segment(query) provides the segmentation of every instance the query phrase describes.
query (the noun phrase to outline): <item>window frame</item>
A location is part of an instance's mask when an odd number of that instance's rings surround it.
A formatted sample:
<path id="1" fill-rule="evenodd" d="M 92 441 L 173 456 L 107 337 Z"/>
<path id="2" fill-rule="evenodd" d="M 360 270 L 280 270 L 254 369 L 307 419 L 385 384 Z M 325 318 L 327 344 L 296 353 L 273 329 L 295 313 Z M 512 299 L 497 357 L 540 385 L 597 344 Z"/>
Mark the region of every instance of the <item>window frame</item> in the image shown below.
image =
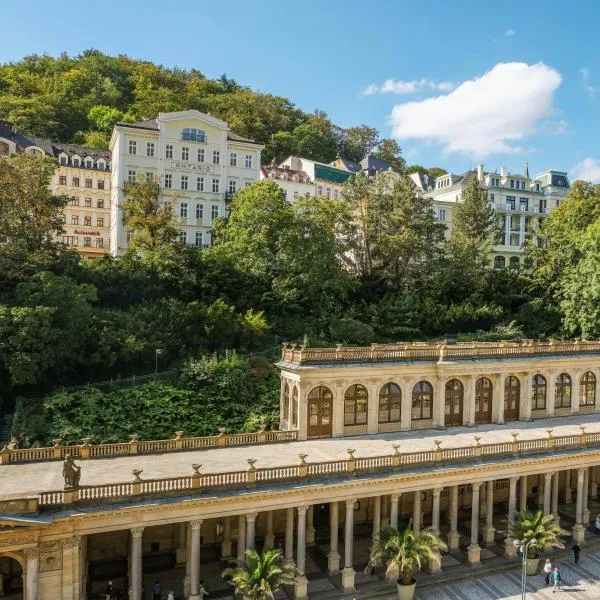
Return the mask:
<path id="1" fill-rule="evenodd" d="M 421 380 L 414 384 L 411 393 L 411 421 L 418 421 L 431 420 L 433 417 L 433 413 L 434 389 L 430 382 L 426 380 Z M 429 404 L 428 408 L 429 415 L 424 417 L 424 403 L 427 399 Z M 415 408 L 417 408 L 420 416 L 415 416 Z M 428 386 L 429 390 L 425 390 L 425 386 Z"/>
<path id="2" fill-rule="evenodd" d="M 388 382 L 383 385 L 379 391 L 378 414 L 378 424 L 395 423 L 401 423 L 402 403 L 402 391 L 400 386 L 394 382 Z M 397 409 L 398 418 L 392 418 L 392 411 L 396 411 Z M 397 388 L 397 393 L 392 392 L 392 387 Z M 387 413 L 387 417 L 382 419 L 382 413 Z M 381 404 L 385 404 L 384 408 Z M 397 404 L 397 406 L 392 406 Z"/>
<path id="3" fill-rule="evenodd" d="M 347 388 L 344 394 L 344 427 L 368 425 L 368 392 L 365 386 L 361 384 L 353 384 Z"/>

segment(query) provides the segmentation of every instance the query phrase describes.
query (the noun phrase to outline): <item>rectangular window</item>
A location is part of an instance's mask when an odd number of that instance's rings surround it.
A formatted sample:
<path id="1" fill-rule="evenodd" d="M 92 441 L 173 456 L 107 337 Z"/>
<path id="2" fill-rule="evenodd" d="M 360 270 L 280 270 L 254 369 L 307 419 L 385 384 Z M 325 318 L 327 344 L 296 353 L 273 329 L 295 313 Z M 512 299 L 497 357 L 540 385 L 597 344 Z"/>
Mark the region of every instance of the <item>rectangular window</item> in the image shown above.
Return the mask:
<path id="1" fill-rule="evenodd" d="M 253 158 L 251 154 L 246 154 L 245 157 L 245 168 L 252 168 L 253 160 Z"/>
<path id="2" fill-rule="evenodd" d="M 526 212 L 528 211 L 529 203 L 529 199 L 524 197 L 520 197 L 519 200 L 520 210 Z"/>
<path id="3" fill-rule="evenodd" d="M 322 186 L 318 186 L 317 189 L 317 196 L 322 196 L 323 194 L 323 188 Z"/>
<path id="4" fill-rule="evenodd" d="M 195 243 L 196 247 L 201 247 L 203 242 L 203 233 L 200 231 L 196 231 L 195 236 Z"/>
<path id="5" fill-rule="evenodd" d="M 180 205 L 180 217 L 183 218 L 187 218 L 188 216 L 188 204 L 184 202 L 183 201 Z"/>
<path id="6" fill-rule="evenodd" d="M 506 196 L 506 206 L 508 210 L 515 210 L 516 197 L 512 196 Z"/>
<path id="7" fill-rule="evenodd" d="M 155 144 L 152 142 L 147 142 L 146 145 L 146 156 L 149 157 L 154 157 L 155 155 Z"/>
<path id="8" fill-rule="evenodd" d="M 164 179 L 164 188 L 167 189 L 171 189 L 172 187 L 172 175 L 170 174 L 165 174 Z"/>
<path id="9" fill-rule="evenodd" d="M 212 205 L 211 210 L 211 217 L 213 220 L 219 217 L 219 206 L 217 205 Z"/>
<path id="10" fill-rule="evenodd" d="M 197 177 L 196 187 L 196 191 L 200 191 L 203 192 L 204 190 L 204 177 Z"/>
<path id="11" fill-rule="evenodd" d="M 103 209 L 104 207 L 104 201 L 103 199 L 99 199 L 98 201 L 97 199 L 97 208 Z"/>
<path id="12" fill-rule="evenodd" d="M 179 236 L 179 241 L 184 244 L 187 244 L 187 232 L 185 231 L 180 231 Z"/>
<path id="13" fill-rule="evenodd" d="M 84 219 L 84 226 L 91 227 L 92 223 L 92 219 L 91 216 L 85 216 Z"/>
<path id="14" fill-rule="evenodd" d="M 189 147 L 183 146 L 181 150 L 181 159 L 186 161 L 189 160 Z"/>
<path id="15" fill-rule="evenodd" d="M 230 153 L 230 166 L 237 166 L 237 154 L 235 153 Z"/>
<path id="16" fill-rule="evenodd" d="M 129 154 L 132 155 L 136 155 L 137 151 L 137 142 L 133 140 L 130 140 L 129 143 Z"/>
<path id="17" fill-rule="evenodd" d="M 99 248 L 103 248 L 104 246 L 104 242 L 103 238 L 96 238 L 96 247 Z"/>
<path id="18" fill-rule="evenodd" d="M 78 197 L 74 197 L 70 200 L 69 204 L 72 206 L 78 206 L 80 205 L 80 201 Z"/>
<path id="19" fill-rule="evenodd" d="M 92 205 L 92 199 L 90 198 L 85 198 L 84 201 L 84 206 L 87 207 L 91 207 Z"/>
<path id="20" fill-rule="evenodd" d="M 495 194 L 494 193 L 490 193 L 489 196 L 489 200 L 490 202 L 494 202 L 495 196 Z"/>
<path id="21" fill-rule="evenodd" d="M 446 220 L 446 210 L 444 209 L 440 209 L 439 212 L 439 220 L 443 222 L 447 221 Z"/>
<path id="22" fill-rule="evenodd" d="M 235 194 L 236 192 L 237 183 L 236 180 L 230 180 L 229 183 L 229 193 L 231 194 Z"/>
<path id="23" fill-rule="evenodd" d="M 72 161 L 73 166 L 75 167 L 79 167 L 80 165 L 80 159 L 76 158 L 73 158 Z"/>
<path id="24" fill-rule="evenodd" d="M 79 187 L 80 181 L 81 180 L 77 177 L 73 177 L 75 178 L 72 178 L 72 186 L 75 187 Z"/>
<path id="25" fill-rule="evenodd" d="M 197 161 L 200 162 L 204 163 L 205 161 L 205 150 L 203 149 L 198 149 L 197 152 Z"/>
<path id="26" fill-rule="evenodd" d="M 97 183 L 97 189 L 102 190 L 106 189 L 105 188 L 105 184 L 104 181 L 100 180 Z"/>
<path id="27" fill-rule="evenodd" d="M 215 178 L 212 181 L 212 192 L 215 193 L 219 193 L 219 179 Z"/>
<path id="28" fill-rule="evenodd" d="M 77 216 L 72 216 L 71 220 L 71 224 L 74 225 L 78 225 L 79 223 L 79 217 Z"/>
<path id="29" fill-rule="evenodd" d="M 196 207 L 195 211 L 196 215 L 196 219 L 203 219 L 203 204 L 199 203 L 195 205 L 197 206 Z"/>
<path id="30" fill-rule="evenodd" d="M 87 247 L 91 247 L 91 237 L 84 237 L 84 246 Z"/>
<path id="31" fill-rule="evenodd" d="M 186 175 L 182 175 L 181 178 L 181 189 L 184 190 L 188 190 L 188 176 Z"/>
<path id="32" fill-rule="evenodd" d="M 92 179 L 85 179 L 85 188 L 90 189 L 92 188 Z"/>
<path id="33" fill-rule="evenodd" d="M 63 155 L 60 156 L 60 161 L 59 161 L 61 165 L 67 165 L 68 161 L 67 157 Z"/>
<path id="34" fill-rule="evenodd" d="M 128 183 L 131 184 L 135 183 L 136 176 L 136 172 L 133 170 L 129 170 L 128 173 Z"/>
<path id="35" fill-rule="evenodd" d="M 149 183 L 153 181 L 154 177 L 153 173 L 151 172 L 146 172 L 145 175 L 145 179 L 147 183 Z"/>
<path id="36" fill-rule="evenodd" d="M 104 218 L 102 217 L 98 217 L 97 220 L 97 227 L 104 227 Z"/>
<path id="37" fill-rule="evenodd" d="M 213 164 L 220 164 L 220 151 L 216 150 L 214 150 L 213 153 Z"/>
<path id="38" fill-rule="evenodd" d="M 173 157 L 173 145 L 169 144 L 168 143 L 165 147 L 165 157 L 169 159 L 172 159 Z"/>
<path id="39" fill-rule="evenodd" d="M 67 177 L 65 176 L 59 176 L 59 185 L 67 185 Z"/>

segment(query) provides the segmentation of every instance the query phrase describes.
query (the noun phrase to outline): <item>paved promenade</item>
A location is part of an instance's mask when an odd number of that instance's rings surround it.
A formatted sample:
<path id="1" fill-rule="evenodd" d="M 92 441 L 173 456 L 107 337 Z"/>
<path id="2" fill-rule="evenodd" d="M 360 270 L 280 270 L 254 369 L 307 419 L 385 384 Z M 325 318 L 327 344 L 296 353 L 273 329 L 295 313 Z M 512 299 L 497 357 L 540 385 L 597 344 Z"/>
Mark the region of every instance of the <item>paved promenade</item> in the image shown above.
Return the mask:
<path id="1" fill-rule="evenodd" d="M 456 427 L 446 430 L 430 430 L 402 432 L 262 445 L 145 455 L 140 455 L 78 461 L 81 467 L 81 485 L 88 485 L 132 481 L 132 469 L 139 468 L 143 469 L 142 479 L 151 479 L 193 474 L 192 464 L 201 463 L 203 473 L 245 470 L 248 466 L 247 458 L 257 459 L 256 467 L 268 467 L 298 464 L 298 453 L 306 453 L 308 463 L 347 458 L 347 448 L 356 449 L 355 457 L 361 457 L 391 454 L 393 444 L 400 443 L 400 452 L 434 449 L 434 440 L 442 440 L 442 448 L 463 447 L 474 444 L 474 436 L 481 436 L 481 444 L 512 441 L 511 432 L 519 431 L 519 440 L 547 437 L 547 429 L 552 429 L 554 436 L 580 434 L 580 424 L 585 424 L 587 433 L 600 432 L 600 413 L 541 419 L 531 422 L 517 421 L 502 425 L 482 425 L 474 427 Z M 0 466 L 0 499 L 35 494 L 41 491 L 63 489 L 62 461 L 45 461 L 36 463 L 14 464 Z"/>

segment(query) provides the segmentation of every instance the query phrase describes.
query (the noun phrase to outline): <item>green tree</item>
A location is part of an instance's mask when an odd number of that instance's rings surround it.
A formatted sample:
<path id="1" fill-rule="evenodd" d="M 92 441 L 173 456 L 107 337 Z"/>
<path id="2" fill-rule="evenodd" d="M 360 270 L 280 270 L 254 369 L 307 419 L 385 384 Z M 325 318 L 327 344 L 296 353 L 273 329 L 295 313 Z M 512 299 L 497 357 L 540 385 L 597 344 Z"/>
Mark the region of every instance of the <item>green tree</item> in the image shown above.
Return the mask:
<path id="1" fill-rule="evenodd" d="M 88 113 L 88 118 L 94 129 L 107 133 L 110 133 L 117 122 L 121 121 L 125 118 L 125 114 L 120 110 L 111 106 L 101 105 L 93 106 Z"/>
<path id="2" fill-rule="evenodd" d="M 529 545 L 528 552 L 528 558 L 537 558 L 539 552 L 550 547 L 563 549 L 564 547 L 560 539 L 561 536 L 568 535 L 568 532 L 562 530 L 553 514 L 544 515 L 543 511 L 534 511 L 524 510 L 518 514 L 515 520 L 509 524 L 509 535 L 511 539 L 528 543 L 535 538 L 536 542 Z"/>
<path id="3" fill-rule="evenodd" d="M 373 152 L 374 156 L 386 161 L 399 173 L 405 173 L 406 163 L 402 155 L 401 149 L 398 143 L 393 139 L 383 139 L 378 145 L 376 150 Z"/>
<path id="4" fill-rule="evenodd" d="M 363 123 L 362 125 L 353 127 L 343 130 L 338 150 L 341 156 L 355 162 L 359 162 L 369 154 L 379 144 L 379 134 L 378 130 Z"/>
<path id="5" fill-rule="evenodd" d="M 223 578 L 229 581 L 235 588 L 235 593 L 241 596 L 246 600 L 264 600 L 273 599 L 275 594 L 284 585 L 292 585 L 295 581 L 295 568 L 293 564 L 285 563 L 279 551 L 275 550 L 265 550 L 261 555 L 255 549 L 247 549 L 243 560 L 236 569 L 226 569 L 223 573 Z"/>
<path id="6" fill-rule="evenodd" d="M 321 162 L 328 163 L 335 159 L 337 152 L 337 148 L 331 122 L 325 113 L 317 111 L 313 116 L 293 130 L 294 146 L 298 155 Z"/>

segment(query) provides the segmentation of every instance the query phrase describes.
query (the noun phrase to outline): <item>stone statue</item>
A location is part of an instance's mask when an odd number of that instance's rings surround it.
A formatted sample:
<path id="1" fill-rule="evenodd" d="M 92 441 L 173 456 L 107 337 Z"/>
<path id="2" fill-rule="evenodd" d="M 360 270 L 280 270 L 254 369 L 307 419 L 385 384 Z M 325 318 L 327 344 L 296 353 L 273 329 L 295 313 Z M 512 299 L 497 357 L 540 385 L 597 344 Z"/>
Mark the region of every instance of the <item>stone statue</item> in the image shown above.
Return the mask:
<path id="1" fill-rule="evenodd" d="M 71 454 L 67 454 L 63 466 L 63 475 L 65 483 L 65 489 L 72 488 L 78 488 L 81 474 L 81 468 L 74 463 L 74 459 Z"/>

